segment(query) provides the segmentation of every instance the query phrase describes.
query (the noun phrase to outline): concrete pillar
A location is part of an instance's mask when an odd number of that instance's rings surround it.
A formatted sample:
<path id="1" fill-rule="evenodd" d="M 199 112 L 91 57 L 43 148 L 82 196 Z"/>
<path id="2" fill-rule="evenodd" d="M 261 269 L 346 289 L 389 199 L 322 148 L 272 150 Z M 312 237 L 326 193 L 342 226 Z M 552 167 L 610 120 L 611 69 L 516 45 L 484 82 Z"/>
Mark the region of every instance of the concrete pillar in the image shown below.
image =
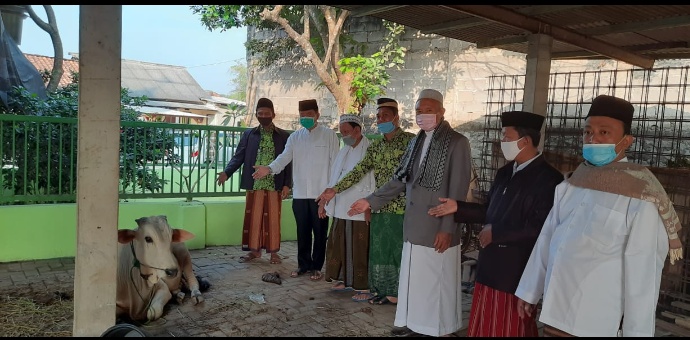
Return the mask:
<path id="1" fill-rule="evenodd" d="M 73 336 L 98 337 L 108 328 L 115 324 L 116 280 L 117 263 L 118 197 L 119 162 L 122 11 L 122 5 L 80 5 L 79 57 L 79 92 L 77 182 L 77 246 L 75 262 Z"/>
<path id="2" fill-rule="evenodd" d="M 544 34 L 532 34 L 528 39 L 528 49 L 524 90 L 523 110 L 546 116 L 551 60 L 551 51 L 553 40 L 551 36 Z M 543 125 L 541 132 L 542 137 L 539 146 L 539 150 L 543 150 L 545 135 L 545 128 L 546 124 Z"/>

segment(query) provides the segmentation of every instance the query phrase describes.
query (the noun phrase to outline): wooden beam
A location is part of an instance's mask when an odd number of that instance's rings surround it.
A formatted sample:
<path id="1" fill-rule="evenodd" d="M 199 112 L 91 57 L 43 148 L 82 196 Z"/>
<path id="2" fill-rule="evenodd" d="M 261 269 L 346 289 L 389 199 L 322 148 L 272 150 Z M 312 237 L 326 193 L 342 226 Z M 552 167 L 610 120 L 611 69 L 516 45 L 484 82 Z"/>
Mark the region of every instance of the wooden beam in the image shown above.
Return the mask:
<path id="1" fill-rule="evenodd" d="M 487 20 L 475 17 L 470 17 L 443 23 L 436 24 L 424 27 L 420 32 L 427 34 L 436 34 L 447 31 L 473 27 L 478 26 L 485 25 L 489 23 Z M 517 12 L 530 16 L 534 16 L 544 14 L 557 12 L 575 9 L 581 7 L 588 6 L 586 5 L 545 5 L 543 6 L 531 6 L 523 8 L 517 10 Z"/>
<path id="2" fill-rule="evenodd" d="M 489 48 L 503 46 L 507 45 L 524 43 L 528 41 L 529 35 L 520 35 L 518 36 L 510 36 L 482 41 L 476 43 L 478 49 Z"/>
<path id="3" fill-rule="evenodd" d="M 626 47 L 626 49 L 632 51 L 640 53 L 648 53 L 656 51 L 660 51 L 657 55 L 667 55 L 673 53 L 667 51 L 675 49 L 685 49 L 690 48 L 690 42 L 678 41 L 676 42 L 671 42 L 636 45 Z M 601 54 L 588 51 L 575 51 L 571 52 L 566 52 L 552 53 L 552 59 L 575 59 L 579 58 L 604 57 Z M 654 55 L 657 56 L 656 52 Z"/>
<path id="4" fill-rule="evenodd" d="M 355 9 L 350 11 L 351 12 L 351 16 L 356 17 L 378 14 L 380 13 L 389 11 L 408 6 L 406 5 L 364 5 L 366 6 L 361 6 Z"/>
<path id="5" fill-rule="evenodd" d="M 640 67 L 647 69 L 653 68 L 654 63 L 654 59 L 633 53 L 624 49 L 609 44 L 597 39 L 580 34 L 572 30 L 558 26 L 554 26 L 547 23 L 499 6 L 487 5 L 442 5 L 441 7 L 457 10 L 468 14 L 486 19 L 505 25 L 525 30 L 532 33 L 541 33 L 551 35 L 555 40 L 570 44 L 587 50 L 596 53 Z"/>
<path id="6" fill-rule="evenodd" d="M 686 26 L 690 25 L 690 16 L 686 15 L 687 16 L 681 16 L 657 19 L 653 20 L 632 22 L 595 27 L 578 29 L 579 34 L 591 36 L 598 36 L 610 34 L 630 32 L 638 32 L 651 30 Z"/>

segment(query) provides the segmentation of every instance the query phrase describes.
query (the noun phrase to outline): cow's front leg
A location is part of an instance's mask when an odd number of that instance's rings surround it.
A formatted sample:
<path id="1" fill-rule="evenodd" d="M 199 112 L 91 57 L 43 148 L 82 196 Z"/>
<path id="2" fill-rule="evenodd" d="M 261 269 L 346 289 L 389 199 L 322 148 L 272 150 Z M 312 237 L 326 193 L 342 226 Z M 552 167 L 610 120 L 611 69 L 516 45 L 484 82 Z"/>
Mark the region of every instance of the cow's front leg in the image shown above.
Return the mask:
<path id="1" fill-rule="evenodd" d="M 151 302 L 147 310 L 147 317 L 148 321 L 153 321 L 158 319 L 162 316 L 165 306 L 172 297 L 172 295 L 167 285 L 160 279 L 153 288 L 154 292 Z"/>
<path id="2" fill-rule="evenodd" d="M 200 290 L 200 286 L 198 281 L 190 265 L 184 269 L 184 274 L 187 285 L 190 291 L 190 296 L 194 304 L 198 304 L 204 301 L 204 299 Z"/>

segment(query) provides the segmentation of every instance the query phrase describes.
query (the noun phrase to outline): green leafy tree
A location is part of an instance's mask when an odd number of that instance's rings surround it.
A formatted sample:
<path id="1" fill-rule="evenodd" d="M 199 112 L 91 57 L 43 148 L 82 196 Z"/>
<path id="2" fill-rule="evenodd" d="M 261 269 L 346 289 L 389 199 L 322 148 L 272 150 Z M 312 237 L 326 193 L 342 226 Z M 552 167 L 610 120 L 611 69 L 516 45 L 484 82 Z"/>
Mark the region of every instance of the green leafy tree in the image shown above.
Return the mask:
<path id="1" fill-rule="evenodd" d="M 228 98 L 245 102 L 247 95 L 247 86 L 248 82 L 247 75 L 247 68 L 246 64 L 237 61 L 234 65 L 230 67 L 231 79 L 231 83 L 233 86 L 229 95 Z"/>
<path id="2" fill-rule="evenodd" d="M 2 125 L 0 144 L 2 165 L 11 165 L 12 171 L 3 171 L 3 187 L 16 193 L 35 194 L 72 194 L 76 192 L 77 128 L 76 124 L 63 124 L 53 121 L 35 123 L 23 122 Z M 163 129 L 136 127 L 123 127 L 120 136 L 120 182 L 123 190 L 159 191 L 165 183 L 149 165 L 163 159 L 166 153 L 171 154 L 174 149 L 174 141 L 172 135 Z M 78 118 L 78 84 L 74 83 L 50 93 L 45 101 L 21 87 L 15 87 L 7 108 L 0 106 L 0 114 L 51 117 Z M 121 121 L 126 122 L 138 121 L 139 114 L 131 107 L 140 105 L 145 101 L 146 97 L 130 97 L 127 89 L 122 88 L 121 93 Z M 73 80 L 79 78 L 75 73 Z"/>
<path id="3" fill-rule="evenodd" d="M 399 36 L 404 32 L 404 26 L 387 22 L 388 34 L 386 41 L 379 51 L 368 57 L 362 56 L 366 50 L 366 45 L 355 41 L 343 31 L 343 27 L 350 14 L 349 11 L 323 5 L 195 5 L 190 7 L 194 13 L 200 15 L 202 24 L 210 30 L 217 29 L 223 31 L 234 27 L 253 26 L 260 30 L 271 30 L 277 33 L 275 38 L 266 40 L 250 39 L 245 45 L 249 53 L 256 57 L 254 66 L 262 68 L 287 64 L 297 64 L 298 58 L 306 58 L 322 81 L 320 85 L 328 89 L 333 96 L 341 113 L 360 113 L 366 104 L 372 102 L 374 97 L 384 94 L 389 79 L 387 69 L 402 65 L 406 50 L 397 44 Z"/>

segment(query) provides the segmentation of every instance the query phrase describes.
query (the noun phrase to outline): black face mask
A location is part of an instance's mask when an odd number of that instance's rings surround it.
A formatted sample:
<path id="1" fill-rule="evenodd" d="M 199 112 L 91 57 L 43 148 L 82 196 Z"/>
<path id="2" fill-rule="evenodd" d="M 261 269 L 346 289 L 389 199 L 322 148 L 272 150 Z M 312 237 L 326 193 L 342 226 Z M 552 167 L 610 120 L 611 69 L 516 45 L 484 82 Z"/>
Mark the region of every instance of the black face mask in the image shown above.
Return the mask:
<path id="1" fill-rule="evenodd" d="M 257 119 L 262 126 L 266 127 L 271 125 L 273 118 L 265 117 L 257 117 Z"/>

